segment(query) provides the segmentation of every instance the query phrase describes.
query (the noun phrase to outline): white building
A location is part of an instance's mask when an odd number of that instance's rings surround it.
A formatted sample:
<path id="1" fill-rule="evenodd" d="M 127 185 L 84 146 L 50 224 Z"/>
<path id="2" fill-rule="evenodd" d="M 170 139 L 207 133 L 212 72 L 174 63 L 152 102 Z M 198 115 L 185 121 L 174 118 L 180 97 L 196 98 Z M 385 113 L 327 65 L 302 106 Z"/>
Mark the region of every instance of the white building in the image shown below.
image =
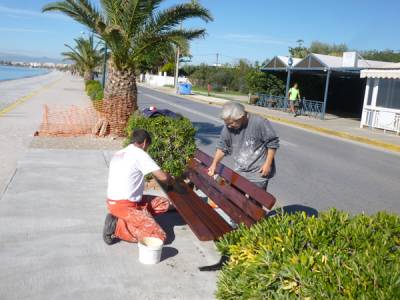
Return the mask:
<path id="1" fill-rule="evenodd" d="M 393 131 L 399 134 L 400 130 L 400 68 L 398 69 L 386 69 L 388 70 L 376 69 L 362 70 L 360 76 L 362 78 L 367 78 L 367 81 L 363 106 L 362 116 L 360 126 L 362 128 L 364 127 L 377 128 L 385 130 Z"/>

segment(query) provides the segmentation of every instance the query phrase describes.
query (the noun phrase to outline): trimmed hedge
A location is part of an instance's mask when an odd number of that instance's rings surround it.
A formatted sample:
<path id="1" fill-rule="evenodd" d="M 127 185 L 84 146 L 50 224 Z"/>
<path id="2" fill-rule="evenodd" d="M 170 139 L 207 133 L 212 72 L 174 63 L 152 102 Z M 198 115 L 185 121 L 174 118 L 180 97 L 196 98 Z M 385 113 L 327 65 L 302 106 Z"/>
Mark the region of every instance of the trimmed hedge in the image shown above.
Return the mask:
<path id="1" fill-rule="evenodd" d="M 85 82 L 85 91 L 87 91 L 88 87 L 89 86 L 94 84 L 95 85 L 100 84 L 100 82 L 96 80 L 88 80 L 86 81 Z"/>
<path id="2" fill-rule="evenodd" d="M 216 295 L 218 299 L 400 299 L 400 217 L 382 212 L 370 217 L 362 214 L 351 217 L 347 213 L 334 210 L 320 213 L 319 217 L 306 217 L 305 212 L 289 215 L 280 213 L 272 217 L 268 217 L 250 228 L 244 226 L 224 236 L 216 245 L 221 253 L 230 255 L 230 259 L 219 275 Z"/>
<path id="3" fill-rule="evenodd" d="M 168 172 L 173 176 L 178 177 L 182 175 L 189 159 L 193 156 L 196 148 L 195 139 L 195 129 L 189 119 L 185 118 L 179 119 L 174 119 L 169 117 L 161 116 L 153 118 L 147 118 L 138 114 L 133 114 L 130 118 L 127 125 L 127 138 L 125 142 L 125 145 L 129 144 L 134 129 L 145 129 L 152 135 L 152 143 L 148 151 L 150 155 L 164 171 Z"/>
<path id="4" fill-rule="evenodd" d="M 103 88 L 100 82 L 96 80 L 89 80 L 85 82 L 85 89 L 88 95 L 92 101 L 95 108 L 97 109 L 101 109 L 102 105 L 102 101 L 104 96 Z"/>

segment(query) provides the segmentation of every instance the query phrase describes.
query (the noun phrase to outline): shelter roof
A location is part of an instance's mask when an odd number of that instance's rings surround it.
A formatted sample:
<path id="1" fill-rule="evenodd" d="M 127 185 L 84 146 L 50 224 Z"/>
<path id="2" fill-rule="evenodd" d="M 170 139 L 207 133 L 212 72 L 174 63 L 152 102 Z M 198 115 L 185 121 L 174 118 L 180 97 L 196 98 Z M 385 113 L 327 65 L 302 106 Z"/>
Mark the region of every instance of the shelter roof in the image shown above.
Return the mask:
<path id="1" fill-rule="evenodd" d="M 362 70 L 360 74 L 360 77 L 363 78 L 377 78 L 396 79 L 400 79 L 400 64 L 398 64 L 399 69 L 383 69 L 385 70 L 380 69 L 376 69 Z"/>
<path id="2" fill-rule="evenodd" d="M 358 60 L 358 56 L 353 67 L 346 66 L 345 62 L 343 57 L 311 53 L 298 63 L 297 63 L 296 67 L 301 68 L 316 68 L 320 67 L 325 68 L 356 68 L 360 69 L 365 68 L 398 68 L 399 64 L 398 63 L 378 61 L 371 60 L 367 60 L 360 58 Z"/>
<path id="3" fill-rule="evenodd" d="M 266 68 L 284 68 L 290 66 L 288 65 L 289 57 L 287 56 L 275 56 L 266 66 Z M 292 58 L 293 62 L 292 66 L 296 66 L 297 63 L 301 61 L 301 59 L 297 58 Z"/>

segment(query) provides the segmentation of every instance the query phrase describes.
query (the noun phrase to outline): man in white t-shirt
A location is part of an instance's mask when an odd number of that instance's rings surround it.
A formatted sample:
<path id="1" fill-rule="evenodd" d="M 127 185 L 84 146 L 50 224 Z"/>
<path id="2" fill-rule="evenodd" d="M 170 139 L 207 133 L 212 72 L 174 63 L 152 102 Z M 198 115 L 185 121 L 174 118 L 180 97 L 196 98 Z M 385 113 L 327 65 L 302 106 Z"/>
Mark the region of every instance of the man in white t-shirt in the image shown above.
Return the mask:
<path id="1" fill-rule="evenodd" d="M 159 197 L 147 195 L 143 195 L 146 174 L 151 174 L 160 181 L 168 185 L 172 183 L 172 177 L 167 173 L 161 170 L 154 160 L 150 157 L 146 151 L 151 143 L 151 138 L 148 132 L 139 128 L 133 132 L 131 144 L 119 151 L 115 153 L 110 163 L 109 172 L 107 196 L 107 206 L 110 213 L 107 215 L 103 231 L 103 239 L 109 245 L 116 243 L 120 240 L 124 240 L 130 242 L 136 242 L 145 237 L 157 237 L 164 241 L 166 239 L 166 235 L 164 231 L 154 219 L 153 216 L 166 212 L 170 205 L 169 200 L 163 197 Z"/>

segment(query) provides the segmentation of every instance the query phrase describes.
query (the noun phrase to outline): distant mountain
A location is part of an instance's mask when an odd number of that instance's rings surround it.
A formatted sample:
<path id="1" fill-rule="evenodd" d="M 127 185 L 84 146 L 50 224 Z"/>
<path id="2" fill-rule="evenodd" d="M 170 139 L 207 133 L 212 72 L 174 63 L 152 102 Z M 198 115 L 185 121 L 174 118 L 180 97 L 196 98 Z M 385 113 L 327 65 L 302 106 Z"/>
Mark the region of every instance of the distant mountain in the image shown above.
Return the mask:
<path id="1" fill-rule="evenodd" d="M 43 63 L 47 62 L 54 63 L 66 63 L 60 58 L 52 58 L 44 56 L 40 57 L 30 56 L 15 54 L 10 53 L 0 52 L 0 61 L 5 61 L 26 62 L 34 62 Z"/>

